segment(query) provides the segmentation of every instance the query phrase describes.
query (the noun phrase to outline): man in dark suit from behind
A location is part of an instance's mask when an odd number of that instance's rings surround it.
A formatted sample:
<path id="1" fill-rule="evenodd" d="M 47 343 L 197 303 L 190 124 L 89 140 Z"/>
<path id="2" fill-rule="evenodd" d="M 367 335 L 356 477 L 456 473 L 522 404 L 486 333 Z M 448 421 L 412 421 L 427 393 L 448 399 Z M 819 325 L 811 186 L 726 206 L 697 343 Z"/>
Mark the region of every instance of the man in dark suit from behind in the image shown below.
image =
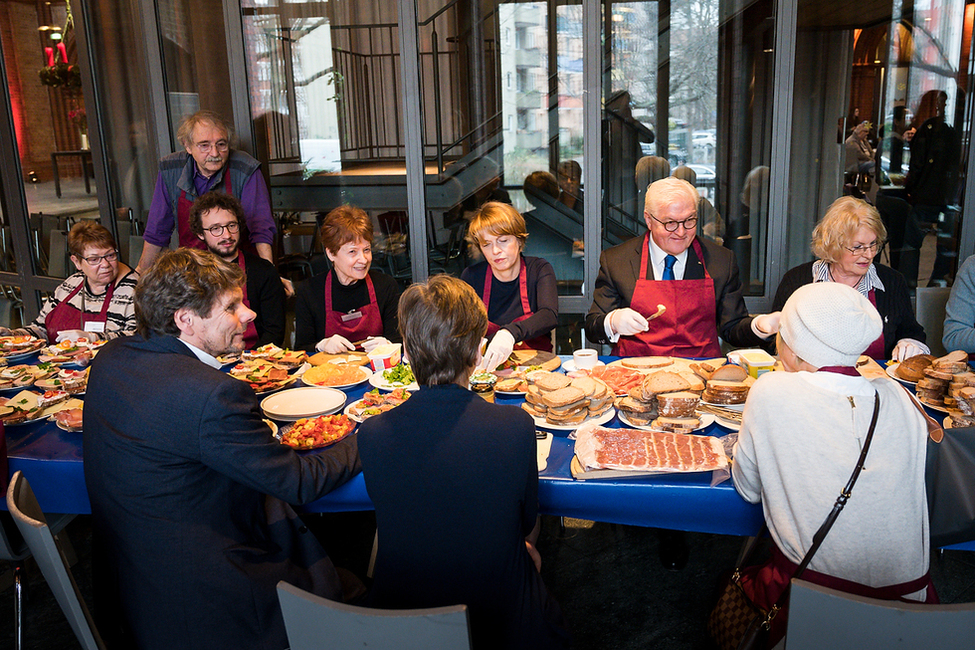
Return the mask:
<path id="1" fill-rule="evenodd" d="M 283 649 L 288 643 L 275 589 L 282 579 L 331 599 L 341 599 L 340 579 L 322 548 L 286 503 L 309 503 L 350 479 L 360 468 L 356 440 L 352 436 L 320 453 L 302 456 L 275 440 L 260 413 L 257 399 L 249 385 L 220 372 L 215 356 L 242 350 L 244 330 L 255 314 L 242 303 L 243 274 L 239 266 L 222 263 L 209 252 L 180 248 L 164 254 L 139 282 L 135 297 L 139 335 L 119 339 L 104 347 L 91 370 L 84 416 L 85 477 L 93 514 L 96 594 L 118 598 L 109 614 L 104 608 L 108 603 L 95 603 L 108 621 L 119 620 L 127 635 L 124 645 L 143 649 L 240 648 Z"/>

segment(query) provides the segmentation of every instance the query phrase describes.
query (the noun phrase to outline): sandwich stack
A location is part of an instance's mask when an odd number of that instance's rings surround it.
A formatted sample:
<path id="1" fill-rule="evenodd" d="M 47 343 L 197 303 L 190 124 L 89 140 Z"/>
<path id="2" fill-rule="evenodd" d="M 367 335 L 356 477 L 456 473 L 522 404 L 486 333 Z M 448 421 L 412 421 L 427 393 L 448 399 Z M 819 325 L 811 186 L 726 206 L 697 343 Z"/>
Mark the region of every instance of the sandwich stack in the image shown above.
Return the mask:
<path id="1" fill-rule="evenodd" d="M 955 375 L 963 375 L 968 371 L 967 354 L 961 351 L 954 351 L 943 357 L 936 359 L 927 367 L 923 371 L 923 377 L 916 383 L 916 393 L 919 400 L 924 403 L 934 406 L 944 408 L 946 396 L 949 388 L 949 384 L 953 382 Z"/>
<path id="2" fill-rule="evenodd" d="M 700 422 L 696 415 L 696 410 L 701 397 L 696 393 L 688 391 L 680 391 L 672 393 L 663 393 L 656 396 L 658 407 L 658 413 L 659 417 L 652 422 L 651 427 L 657 430 L 679 433 L 689 433 L 700 427 Z"/>
<path id="3" fill-rule="evenodd" d="M 954 399 L 956 408 L 949 409 L 950 420 L 952 428 L 971 427 L 975 426 L 975 386 L 965 386 L 957 392 Z"/>
<path id="4" fill-rule="evenodd" d="M 648 426 L 658 418 L 658 395 L 665 394 L 689 392 L 696 386 L 687 378 L 677 373 L 668 371 L 657 371 L 647 376 L 640 385 L 630 390 L 627 396 L 617 399 L 616 404 L 618 410 L 635 426 Z M 699 386 L 703 390 L 703 383 Z"/>
<path id="5" fill-rule="evenodd" d="M 536 418 L 544 418 L 547 423 L 562 426 L 568 426 L 580 424 L 588 418 L 602 415 L 612 407 L 614 394 L 605 382 L 587 376 L 572 378 L 555 372 L 532 373 L 531 381 L 526 392 L 526 402 L 521 407 Z"/>

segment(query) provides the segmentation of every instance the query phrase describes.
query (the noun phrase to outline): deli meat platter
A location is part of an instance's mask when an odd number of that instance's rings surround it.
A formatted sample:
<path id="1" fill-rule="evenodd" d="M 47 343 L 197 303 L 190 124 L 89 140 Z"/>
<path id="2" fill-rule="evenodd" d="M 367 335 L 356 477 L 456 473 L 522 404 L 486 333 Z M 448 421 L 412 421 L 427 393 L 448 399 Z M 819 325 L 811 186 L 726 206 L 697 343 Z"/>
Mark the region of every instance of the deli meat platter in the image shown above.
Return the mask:
<path id="1" fill-rule="evenodd" d="M 720 441 L 715 437 L 631 429 L 615 429 L 592 425 L 585 425 L 576 432 L 575 453 L 571 466 L 573 477 L 580 480 L 632 478 L 669 473 L 702 472 L 728 468 L 728 461 Z"/>

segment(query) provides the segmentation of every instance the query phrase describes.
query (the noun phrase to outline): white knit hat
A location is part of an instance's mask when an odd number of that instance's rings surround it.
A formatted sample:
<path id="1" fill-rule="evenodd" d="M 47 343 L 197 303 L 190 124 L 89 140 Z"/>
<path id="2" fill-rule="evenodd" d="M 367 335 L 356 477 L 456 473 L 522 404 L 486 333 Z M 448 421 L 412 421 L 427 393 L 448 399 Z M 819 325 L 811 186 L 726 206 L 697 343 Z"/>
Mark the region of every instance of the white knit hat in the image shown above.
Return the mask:
<path id="1" fill-rule="evenodd" d="M 802 286 L 793 293 L 782 309 L 779 332 L 785 342 L 799 358 L 818 368 L 826 366 L 854 366 L 858 358 L 882 333 L 883 321 L 876 309 L 863 295 L 851 287 L 833 282 L 821 282 Z"/>

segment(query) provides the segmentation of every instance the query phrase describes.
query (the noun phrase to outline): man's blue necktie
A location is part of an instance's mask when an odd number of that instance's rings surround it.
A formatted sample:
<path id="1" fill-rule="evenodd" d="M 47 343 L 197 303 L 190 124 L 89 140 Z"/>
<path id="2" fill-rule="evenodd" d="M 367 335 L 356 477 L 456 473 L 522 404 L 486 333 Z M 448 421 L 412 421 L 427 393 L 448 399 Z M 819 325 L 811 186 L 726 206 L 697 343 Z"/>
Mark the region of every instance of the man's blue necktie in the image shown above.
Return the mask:
<path id="1" fill-rule="evenodd" d="M 677 260 L 677 258 L 673 255 L 668 254 L 665 258 L 665 266 L 662 278 L 662 280 L 675 280 L 674 271 L 674 266 Z"/>

